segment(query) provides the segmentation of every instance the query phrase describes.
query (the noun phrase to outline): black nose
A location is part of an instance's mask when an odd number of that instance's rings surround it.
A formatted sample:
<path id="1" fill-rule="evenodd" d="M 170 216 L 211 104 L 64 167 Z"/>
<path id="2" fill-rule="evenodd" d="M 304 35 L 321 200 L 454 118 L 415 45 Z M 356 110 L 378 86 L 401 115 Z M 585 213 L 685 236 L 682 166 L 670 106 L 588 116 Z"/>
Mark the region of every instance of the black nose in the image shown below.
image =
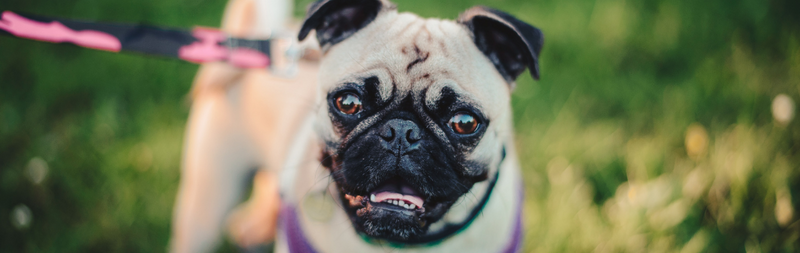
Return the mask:
<path id="1" fill-rule="evenodd" d="M 384 140 L 382 143 L 384 148 L 386 148 L 394 153 L 399 153 L 401 154 L 415 149 L 419 146 L 418 143 L 421 138 L 421 131 L 416 123 L 409 120 L 401 119 L 392 119 L 385 123 L 379 130 L 378 135 Z"/>

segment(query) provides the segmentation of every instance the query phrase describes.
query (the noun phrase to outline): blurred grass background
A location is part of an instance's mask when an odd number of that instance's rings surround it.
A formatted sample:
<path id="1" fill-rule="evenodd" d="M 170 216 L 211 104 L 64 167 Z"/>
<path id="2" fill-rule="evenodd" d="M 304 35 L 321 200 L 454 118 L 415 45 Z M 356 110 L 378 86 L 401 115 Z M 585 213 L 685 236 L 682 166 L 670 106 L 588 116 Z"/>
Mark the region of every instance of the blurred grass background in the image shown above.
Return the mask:
<path id="1" fill-rule="evenodd" d="M 541 58 L 542 80 L 537 82 L 522 74 L 513 97 L 517 140 L 526 182 L 525 251 L 538 252 L 800 252 L 800 212 L 800 126 L 790 116 L 800 95 L 800 2 L 795 0 L 663 0 L 643 1 L 621 0 L 453 0 L 447 1 L 395 0 L 401 11 L 412 11 L 426 17 L 455 18 L 462 11 L 478 3 L 504 10 L 542 29 L 547 37 Z M 103 52 L 0 36 L 0 252 L 164 252 L 168 244 L 171 214 L 178 182 L 183 133 L 189 107 L 187 95 L 197 66 L 172 60 Z M 225 0 L 12 0 L 0 2 L 0 10 L 100 21 L 142 23 L 171 27 L 218 26 Z M 309 0 L 297 1 L 296 14 L 300 16 Z M 228 243 L 220 251 L 236 250 Z"/>

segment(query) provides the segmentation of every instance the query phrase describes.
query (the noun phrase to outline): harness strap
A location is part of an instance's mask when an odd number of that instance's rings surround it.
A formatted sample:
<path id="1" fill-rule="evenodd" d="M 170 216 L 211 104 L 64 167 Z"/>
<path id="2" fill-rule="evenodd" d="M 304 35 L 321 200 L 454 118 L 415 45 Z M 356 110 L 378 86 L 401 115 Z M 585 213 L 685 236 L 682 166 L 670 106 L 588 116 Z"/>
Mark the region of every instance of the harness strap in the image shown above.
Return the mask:
<path id="1" fill-rule="evenodd" d="M 318 253 L 310 244 L 303 233 L 297 214 L 295 207 L 290 204 L 283 204 L 281 208 L 280 215 L 281 219 L 279 223 L 281 231 L 284 235 L 290 253 Z"/>

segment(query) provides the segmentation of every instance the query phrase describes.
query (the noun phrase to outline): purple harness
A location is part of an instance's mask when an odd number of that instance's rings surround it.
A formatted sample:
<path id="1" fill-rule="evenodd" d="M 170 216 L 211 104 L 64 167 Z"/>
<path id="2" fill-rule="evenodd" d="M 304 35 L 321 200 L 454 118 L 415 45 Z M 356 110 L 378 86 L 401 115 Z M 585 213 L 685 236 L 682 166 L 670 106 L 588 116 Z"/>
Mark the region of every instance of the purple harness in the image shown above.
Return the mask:
<path id="1" fill-rule="evenodd" d="M 315 250 L 306 238 L 303 232 L 297 216 L 297 211 L 295 207 L 286 203 L 281 209 L 280 216 L 280 227 L 282 232 L 286 239 L 288 248 L 290 253 L 316 253 L 320 251 Z M 512 235 L 508 243 L 500 253 L 513 253 L 517 252 L 521 249 L 522 237 L 522 217 L 523 191 L 521 186 L 518 201 L 514 226 Z"/>

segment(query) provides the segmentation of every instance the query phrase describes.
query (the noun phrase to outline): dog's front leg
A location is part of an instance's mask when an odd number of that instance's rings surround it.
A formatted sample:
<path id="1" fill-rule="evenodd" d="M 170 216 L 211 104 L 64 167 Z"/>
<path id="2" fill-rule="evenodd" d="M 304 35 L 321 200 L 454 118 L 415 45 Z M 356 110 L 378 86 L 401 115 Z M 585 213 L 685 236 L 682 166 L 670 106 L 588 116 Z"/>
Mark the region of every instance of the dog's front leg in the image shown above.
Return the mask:
<path id="1" fill-rule="evenodd" d="M 205 252 L 213 250 L 217 243 L 226 221 L 226 217 L 230 211 L 240 201 L 253 169 L 255 163 L 252 157 L 251 147 L 244 135 L 236 107 L 235 99 L 236 87 L 229 89 L 222 89 L 206 92 L 195 96 L 187 128 L 180 186 L 174 211 L 171 250 L 175 252 Z"/>
<path id="2" fill-rule="evenodd" d="M 187 126 L 180 186 L 173 214 L 172 235 L 170 248 L 171 252 L 205 252 L 212 251 L 218 243 L 229 213 L 239 203 L 247 185 L 251 184 L 249 175 L 256 164 L 252 158 L 251 146 L 244 136 L 238 105 L 240 87 L 236 87 L 245 71 L 223 63 L 211 63 L 202 65 L 192 87 L 192 107 Z M 231 0 L 226 8 L 221 29 L 234 36 L 244 36 L 253 31 L 255 17 L 253 0 Z"/>

